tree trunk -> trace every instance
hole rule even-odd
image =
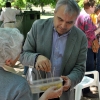
[[[43,8],[43,3],[41,3],[41,6],[42,14],[45,14],[45,10]]]

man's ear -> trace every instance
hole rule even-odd
[[[7,59],[5,62],[6,65],[10,66],[11,64],[11,59]]]

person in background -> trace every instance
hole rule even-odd
[[[1,33],[0,38],[0,100],[34,100],[34,99],[31,92],[29,85],[26,79],[16,74],[16,72],[13,67],[14,67],[15,64],[18,59],[21,52],[21,49],[23,42],[24,37],[23,36],[19,31],[18,29],[14,28],[0,28],[0,35]],[[47,100],[52,98],[56,98],[60,96],[61,96],[62,92],[62,87],[59,89],[56,88],[56,86],[49,88],[41,97],[39,100]]]
[[[79,28],[86,34],[88,42],[88,47],[87,56],[86,67],[86,71],[91,71],[96,70],[95,63],[94,62],[95,58],[94,60],[95,56],[94,58],[95,53],[93,52],[91,48],[92,44],[92,42],[96,37],[96,36],[99,32],[98,31],[100,30],[97,30],[96,26],[93,22],[90,15],[94,13],[95,9],[95,0],[84,0],[84,7],[80,13],[80,14],[77,19],[75,25]],[[87,89],[84,89],[83,93],[84,95],[82,96],[88,96],[88,93],[90,93],[90,89],[89,88],[85,88]],[[90,77],[93,77],[91,74]],[[91,96],[93,96],[92,94]]]
[[[95,9],[95,13],[97,16],[97,21],[96,25],[98,30],[97,38],[99,42],[99,46],[100,44],[100,5],[97,5]],[[97,60],[96,64],[96,68],[99,73],[99,81],[100,79],[100,47],[97,54],[96,53],[97,59],[95,60]]]
[[[84,75],[85,71],[86,64],[87,44],[87,39],[83,31],[78,28],[75,26],[74,25],[78,15],[79,15],[80,11],[80,9],[76,1],[74,0],[58,0],[57,4],[56,5],[53,18],[43,19],[36,20],[33,24],[30,30],[27,35],[23,48],[23,49],[20,56],[20,60],[23,65],[30,66],[34,69],[31,70],[35,72],[33,78],[35,78],[37,80],[41,79],[40,78],[44,78],[51,77],[51,72],[53,76],[54,77],[62,77],[63,81],[63,92],[60,98],[55,99],[58,100],[67,100],[74,100],[74,88],[82,79]],[[40,72],[41,76],[37,74]],[[35,96],[38,94],[34,95]]]
[[[96,27],[97,27],[97,30],[98,30],[98,34],[96,35],[96,37],[97,38],[100,46],[100,5],[96,5],[94,14],[92,14],[91,18],[92,18],[92,20]],[[97,71],[100,73],[100,48],[99,48],[98,53],[95,54],[95,66]],[[93,92],[93,94],[95,94],[98,93],[98,87],[97,86],[92,86],[92,87],[90,87],[90,90]],[[100,74],[99,74],[99,81],[100,81]],[[94,16],[93,15],[94,15]]]
[[[92,20],[93,24],[95,24],[96,26],[97,22],[97,16],[94,12],[93,14],[90,14],[90,16]]]
[[[2,8],[0,8],[0,13],[1,15]]]
[[[100,4],[98,5],[97,5],[95,9],[95,13],[97,16],[97,27],[100,27]]]
[[[17,9],[15,9],[11,8],[11,3],[10,2],[6,2],[5,7],[6,5],[6,9],[2,11],[0,17],[0,21],[3,21],[4,27],[4,28],[7,27],[15,28],[16,26],[15,25],[16,19],[16,15],[20,14],[21,12],[20,8],[19,10],[17,6]]]

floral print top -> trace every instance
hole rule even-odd
[[[89,14],[86,13],[85,10],[82,10],[80,13],[80,14],[77,19],[76,22],[76,26],[82,30],[86,35],[88,40],[88,48],[91,48],[92,42],[96,37],[94,32],[97,28],[96,27],[93,23]]]

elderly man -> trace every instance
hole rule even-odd
[[[51,77],[50,73],[54,73],[53,76],[56,77],[62,77],[63,81],[64,81],[63,92],[62,96],[59,98],[57,99],[64,100],[74,100],[74,86],[76,86],[82,79],[84,75],[85,71],[86,63],[87,43],[87,39],[84,33],[79,29],[74,26],[74,24],[76,20],[78,15],[79,15],[80,11],[79,7],[75,0],[58,0],[58,1],[55,8],[54,14],[54,18],[45,19],[41,19],[34,22],[31,29],[27,35],[27,37],[23,47],[23,52],[21,53],[20,60],[22,63],[23,64],[29,66],[29,65],[34,67],[33,68],[32,72],[34,72],[33,75],[34,78],[38,80],[40,78],[38,74],[37,70],[40,70],[41,76],[43,78]]]

